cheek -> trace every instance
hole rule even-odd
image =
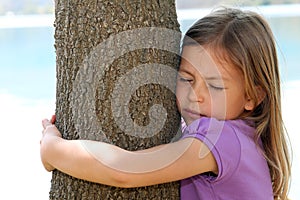
[[[176,102],[178,107],[179,107],[182,100],[182,92],[181,91],[177,86],[176,91]]]
[[[183,106],[185,99],[187,95],[187,93],[186,89],[182,88],[184,87],[177,86],[176,91],[176,100],[177,106],[179,109],[180,110],[182,104]]]
[[[213,100],[213,106],[212,112],[213,112],[221,119],[234,119],[238,117],[243,111],[243,105],[244,100],[243,96],[240,96],[236,94],[226,93],[221,96],[221,94],[218,98],[216,97],[212,98]]]
[[[227,96],[226,92],[218,91],[210,91],[210,101],[212,102],[211,104],[218,107],[221,107],[226,105],[226,102],[228,98],[227,99],[228,94]]]
[[[219,119],[223,119],[226,118],[226,114],[228,109],[228,100],[226,97],[226,93],[224,92],[211,92],[210,100],[211,116],[215,117]]]
[[[179,112],[181,107],[180,104],[181,106],[181,101],[177,95],[176,96],[176,102]]]

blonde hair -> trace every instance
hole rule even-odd
[[[246,90],[246,96],[253,100],[256,106],[254,110],[250,112],[246,112],[239,118],[249,119],[255,122],[256,128],[256,142],[260,137],[263,144],[265,156],[269,166],[273,189],[274,199],[287,199],[290,181],[291,167],[287,141],[287,137],[282,118],[281,105],[280,79],[277,54],[273,34],[267,22],[257,13],[233,8],[222,8],[215,11],[195,23],[186,33],[183,41],[183,45],[192,45],[196,43],[206,47],[213,48],[215,56],[238,67],[244,75]],[[261,96],[262,90],[265,96],[261,102]]]

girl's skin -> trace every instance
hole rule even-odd
[[[101,142],[82,140],[66,140],[62,138],[60,133],[57,129],[49,120],[45,119],[42,123],[44,129],[40,148],[42,161],[46,170],[50,171],[57,169],[74,177],[103,184],[120,187],[135,187],[144,186],[180,180],[199,174],[206,172],[212,172],[218,175],[218,170],[216,162],[212,154],[209,150],[200,140],[192,138],[186,138],[176,142],[162,145],[148,149],[133,152],[127,151],[116,146]],[[183,118],[188,125],[203,116],[216,118],[222,120],[236,119],[245,112],[253,110],[255,105],[253,101],[245,95],[244,77],[238,69],[229,63],[218,60],[210,53],[211,49],[194,45],[188,45],[183,48],[181,62],[177,82],[177,104]],[[262,94],[260,99],[263,100],[265,94]]]

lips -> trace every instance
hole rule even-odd
[[[182,110],[184,111],[186,115],[187,115],[191,118],[198,118],[206,116],[204,115],[203,115],[200,113],[194,110],[190,109],[186,109]]]

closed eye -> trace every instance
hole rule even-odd
[[[191,82],[193,80],[191,79],[181,77],[179,77],[179,81],[186,82]]]
[[[222,86],[218,86],[210,84],[208,84],[209,87],[215,90],[222,90],[226,89],[226,88]]]
[[[193,81],[193,78],[192,78],[188,76],[184,76],[180,74],[178,74],[177,78],[179,82],[185,83],[189,83]]]

